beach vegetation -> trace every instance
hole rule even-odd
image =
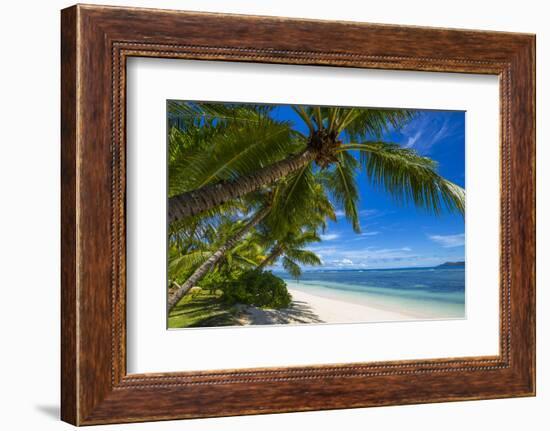
[[[253,269],[244,272],[235,280],[223,284],[222,291],[222,300],[227,304],[243,304],[276,309],[288,307],[291,302],[291,296],[287,290],[285,282],[281,278],[276,276],[269,271],[264,271]]]
[[[304,248],[309,244],[321,241],[321,238],[315,230],[307,230],[303,231],[299,230],[292,230],[287,232],[284,236],[277,238],[268,235],[265,242],[270,243],[268,254],[258,266],[258,270],[262,270],[277,263],[278,260],[282,260],[282,266],[293,278],[299,278],[302,272],[300,265],[318,266],[322,264],[322,260],[313,252]]]
[[[237,307],[228,304],[221,299],[222,292],[219,290],[209,291],[204,289],[187,295],[172,309],[168,318],[168,327],[173,328],[196,327],[223,326],[232,325],[236,324],[239,317],[239,311]]]

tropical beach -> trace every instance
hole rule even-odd
[[[168,142],[168,218],[167,288],[168,328],[386,322],[432,319],[465,319],[464,150],[465,112],[398,109],[169,101],[167,106]]]
[[[309,272],[302,273],[302,282],[285,279],[287,290],[291,297],[289,304],[282,308],[259,307],[252,305],[240,304],[235,307],[226,306],[216,298],[210,298],[210,306],[217,303],[218,307],[211,307],[212,314],[188,326],[231,326],[338,323],[361,323],[445,319],[464,319],[465,315],[464,265],[461,263],[452,267],[438,268],[411,268],[390,270]],[[397,280],[396,273],[412,280],[409,284],[402,283],[397,289],[394,284]],[[347,280],[353,283],[333,283],[330,279]],[[208,309],[209,305],[202,303],[202,310]],[[388,287],[388,278],[395,287]],[[378,287],[371,286],[373,282],[378,283]],[[357,278],[361,278],[364,283],[358,282]],[[194,293],[201,292],[199,287]],[[420,279],[425,284],[418,284]],[[416,281],[411,278],[411,274],[415,277]]]
[[[321,296],[289,288],[293,301],[291,305],[288,309],[282,310],[283,316],[282,322],[278,322],[277,319],[271,319],[269,313],[263,321],[252,318],[250,324],[282,323],[326,323],[330,322],[335,323],[346,323],[395,321],[412,320],[418,319],[420,316],[414,314],[390,310],[344,300],[340,300]]]
[[[243,305],[232,310],[222,311],[212,319],[197,325],[187,325],[187,327],[222,326],[278,325],[295,324],[351,323],[359,323],[416,320],[423,317],[416,314],[394,311],[369,305],[355,303],[344,299],[335,299],[321,296],[289,288],[288,291],[292,297],[292,301],[287,307],[278,309],[270,308],[262,308],[251,305]]]

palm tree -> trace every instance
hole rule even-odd
[[[321,241],[321,239],[314,230],[299,231],[288,232],[286,236],[276,241],[271,248],[268,256],[258,265],[258,269],[262,270],[268,266],[275,264],[278,259],[282,257],[282,264],[284,269],[296,279],[301,275],[301,268],[299,264],[312,265],[321,265],[322,261],[316,254],[302,247],[313,242]]]
[[[324,171],[324,184],[332,188],[331,192],[343,207],[346,215],[357,231],[359,227],[356,204],[358,192],[354,177],[357,165],[363,168],[374,185],[382,187],[399,201],[412,203],[438,214],[443,207],[464,213],[464,190],[437,174],[435,161],[419,155],[413,150],[381,141],[382,135],[391,129],[400,127],[413,117],[413,112],[395,109],[292,107],[309,130],[306,136],[287,123],[275,120],[269,116],[269,110],[255,107],[173,102],[171,110],[194,120],[196,127],[210,128],[212,142],[208,153],[201,156],[197,153],[186,154],[174,168],[174,176],[186,171],[186,181],[171,189],[169,201],[169,221],[172,222],[207,211],[269,185],[285,177],[293,176],[297,185],[318,170]],[[353,155],[354,151],[359,153],[359,161]]]
[[[241,105],[204,104],[171,102],[169,111],[172,125],[169,132],[169,183],[168,196],[172,198],[190,190],[199,190],[212,183],[228,182],[237,178],[244,172],[249,172],[254,169],[272,164],[297,149],[294,131],[288,122],[274,120],[269,115],[270,108],[263,106]],[[175,218],[170,215],[176,208],[169,208],[169,223],[201,213],[205,210],[215,210],[220,205],[213,205]],[[202,201],[202,196],[196,195],[197,204]]]
[[[243,226],[212,253],[194,271],[181,285],[178,284],[175,290],[169,294],[168,301],[168,310],[172,309],[186,293],[210,271],[224,256],[228,252],[234,247],[269,213],[270,207],[266,206],[254,214]]]
[[[303,236],[302,240],[311,242],[319,239],[315,232],[318,227],[325,228],[327,219],[336,220],[334,209],[327,196],[324,188],[319,184],[315,183],[300,193],[303,198],[289,205],[288,196],[295,197],[297,190],[297,186],[292,179],[282,182],[265,194],[260,194],[250,197],[249,205],[260,205],[254,216],[245,222],[237,223],[228,239],[219,244],[216,240],[212,242],[217,245],[211,253],[199,247],[190,252],[189,247],[187,254],[175,254],[169,264],[169,273],[174,274],[182,267],[186,269],[195,268],[183,284],[173,283],[177,288],[169,293],[168,306],[170,310],[195,285],[220,262],[224,259],[231,259],[232,251],[239,247],[238,243],[263,223],[263,232],[259,232],[254,239],[256,243],[268,246],[273,242],[273,238],[283,237],[290,241],[290,229],[296,230],[299,225],[313,232],[307,236]],[[296,262],[316,264],[316,256],[312,257],[306,252],[297,251],[294,258],[287,256],[286,261],[292,275],[296,274]],[[207,228],[211,237],[216,237],[215,229],[208,223]],[[200,217],[192,217],[196,224]],[[259,266],[257,262],[252,266]]]

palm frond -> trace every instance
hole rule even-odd
[[[355,141],[364,139],[370,137],[380,139],[384,133],[395,129],[399,129],[410,121],[416,115],[416,111],[400,109],[383,109],[361,108],[347,108],[348,112],[344,114],[341,124],[338,125],[338,132],[343,132],[350,140]]]
[[[337,107],[332,107],[327,109],[328,111],[328,116],[327,114],[328,120],[328,129],[333,131],[336,127],[337,118],[338,118],[341,108]]]
[[[423,208],[436,214],[440,213],[443,208],[464,214],[465,208],[465,190],[440,176],[436,171],[437,165],[432,159],[418,155],[414,150],[403,148],[398,145],[382,142],[365,142],[360,144],[351,144],[344,146],[344,150],[359,150],[361,163],[365,169],[369,179],[374,186],[384,188],[397,202],[404,203],[412,202],[418,207]]]
[[[356,172],[359,165],[358,161],[349,152],[342,152],[337,155],[338,160],[332,169],[324,174],[325,183],[338,206],[342,207],[347,219],[352,225],[354,231],[360,233],[360,226],[357,205],[359,198],[359,193],[356,178]]]
[[[296,248],[298,247],[302,247],[308,244],[321,241],[321,238],[315,230],[310,230],[292,235],[290,241],[286,240],[291,243],[292,247]]]
[[[300,266],[295,262],[286,256],[284,256],[282,260],[282,265],[285,270],[286,271],[293,277],[297,279],[301,276],[302,272]]]
[[[185,156],[173,161],[169,167],[169,195],[173,196],[183,192],[197,189],[211,183],[222,181],[232,180],[272,164],[299,150],[305,145],[295,139],[287,123],[267,119],[253,125],[246,124],[237,128],[233,127],[222,130],[210,138],[208,148],[195,151],[189,150]]]
[[[295,173],[290,175],[277,189],[273,199],[272,210],[266,220],[266,224],[270,227],[271,230],[281,235],[288,231],[289,226],[300,225],[304,215],[312,212],[307,210],[314,202],[312,198],[315,186],[315,180],[310,163]]]
[[[281,160],[305,148],[304,138],[294,129],[289,121],[277,120],[268,115],[272,108],[260,105],[211,104],[204,103],[170,101],[168,106],[173,115],[178,115],[184,119],[192,120],[185,130],[172,127],[169,133],[169,197],[202,187],[210,183],[234,179]]]
[[[323,114],[321,110],[321,107],[318,106],[313,108],[314,118],[317,125],[317,128],[320,130],[324,128],[324,124],[323,120],[324,120]]]
[[[191,272],[195,268],[205,261],[211,253],[207,251],[200,251],[200,250],[184,254],[180,254],[173,250],[169,255],[168,262],[168,271],[171,279],[175,279]]]
[[[302,119],[307,126],[311,135],[314,133],[315,129],[313,122],[310,116],[302,106],[292,106],[293,111]]]
[[[308,250],[298,249],[291,249],[286,252],[286,256],[293,260],[294,262],[298,262],[305,265],[311,265],[313,266],[322,265],[321,259],[313,252]]]
[[[168,103],[168,113],[171,118],[178,118],[187,121],[197,122],[200,124],[211,121],[218,122],[238,122],[255,123],[260,121],[262,117],[266,116],[274,109],[274,105],[251,104],[229,103],[197,102],[170,100]]]

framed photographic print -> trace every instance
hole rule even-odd
[[[535,395],[535,190],[534,35],[79,5],[62,10],[62,420],[81,425],[527,396]]]

